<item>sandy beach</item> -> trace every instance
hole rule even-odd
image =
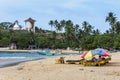
[[[112,53],[112,59],[109,63],[105,65],[100,67],[94,66],[85,66],[78,64],[55,64],[55,59],[59,58],[59,56],[40,60],[32,61],[27,62],[19,64],[20,65],[13,66],[2,68],[0,68],[0,80],[120,80],[120,59],[119,61],[120,52],[116,52],[118,53]],[[80,55],[74,55],[70,54],[72,55],[65,56],[65,60],[72,59],[80,59]]]

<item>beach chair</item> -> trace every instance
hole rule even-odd
[[[104,60],[106,61],[104,62],[109,63],[110,60],[111,62],[111,57],[109,57]]]
[[[79,62],[79,64],[83,64],[84,63],[84,59],[81,59]]]
[[[82,65],[83,64],[85,66],[90,66],[94,65],[94,62],[92,61],[83,61]]]
[[[66,63],[69,64],[75,64],[80,62],[80,60],[66,60]]]
[[[105,65],[107,62],[108,64],[111,59],[111,56],[108,56],[108,58],[102,58],[102,60],[100,61],[95,62],[95,65],[98,66]]]
[[[104,60],[100,60],[102,61],[95,62],[94,61],[95,65],[100,67],[101,65],[105,65],[106,63],[106,61]]]
[[[105,65],[107,62],[108,64],[111,59],[111,56],[107,57],[109,58],[105,58],[99,61],[83,61],[83,65],[86,66],[92,66],[93,65],[101,67],[99,66],[104,65]]]
[[[100,66],[106,64],[106,61],[104,60],[100,60],[102,61],[95,61],[97,62],[89,61],[84,61],[83,64],[85,66]]]
[[[84,59],[80,59],[82,60],[66,60],[66,63],[69,64],[83,64]]]

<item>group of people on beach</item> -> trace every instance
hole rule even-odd
[[[104,60],[106,58],[99,56],[97,59],[94,55],[94,57],[92,57],[91,61],[94,62],[96,62]]]

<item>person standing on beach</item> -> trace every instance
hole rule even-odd
[[[78,52],[80,55],[80,48],[78,48]]]
[[[65,62],[64,61],[64,57],[60,57],[60,61],[63,65]]]

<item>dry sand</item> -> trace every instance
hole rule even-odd
[[[109,63],[105,65],[100,67],[94,66],[85,66],[78,64],[55,64],[55,59],[59,58],[58,57],[54,57],[46,59],[34,61],[27,62],[14,66],[4,68],[0,68],[0,80],[120,80],[120,52],[116,52],[118,53],[112,53],[112,59]],[[71,59],[80,59],[80,55],[70,55],[65,57],[66,60]]]

